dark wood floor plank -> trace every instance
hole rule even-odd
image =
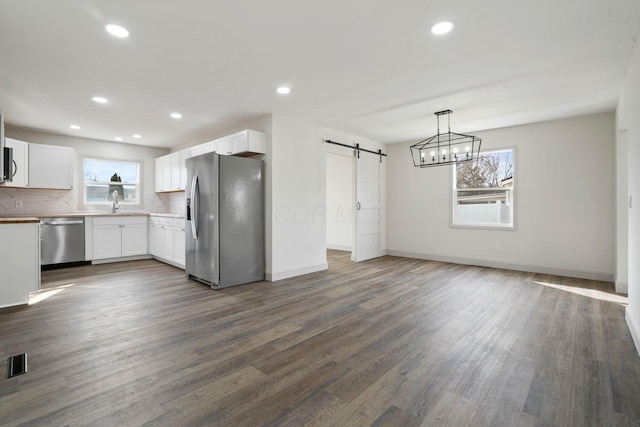
[[[262,282],[215,291],[185,277],[184,271],[150,260],[43,271],[42,301],[30,306],[0,310],[0,359],[27,351],[30,364],[27,374],[0,381],[0,425],[232,425],[236,426],[433,425],[495,426],[500,425],[640,425],[640,361],[624,319],[624,300],[609,283],[394,257],[351,263],[348,253],[329,251],[329,270],[272,283]]]

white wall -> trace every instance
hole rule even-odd
[[[516,231],[450,228],[452,172],[450,166],[421,169],[412,166],[409,149],[410,143],[389,145],[388,194],[388,253],[407,256],[548,273],[612,281],[614,270],[615,197],[614,118],[612,112],[564,120],[552,121],[471,133],[482,138],[482,149],[516,147]]]
[[[327,183],[327,213],[326,217],[327,227],[327,248],[340,250],[351,251],[353,247],[354,223],[354,217],[355,213],[354,204],[354,159],[352,153],[335,154],[329,152],[327,155],[327,171],[326,175]]]
[[[169,150],[136,145],[85,139],[81,138],[46,133],[6,126],[6,136],[11,138],[34,143],[73,147],[75,152],[76,160],[74,164],[74,188],[70,190],[15,189],[0,187],[0,214],[8,215],[73,213],[78,212],[79,188],[82,184],[83,176],[80,166],[79,160],[81,156],[86,155],[106,158],[127,159],[141,161],[143,175],[142,188],[144,211],[161,212],[168,212],[169,207],[165,200],[154,193],[154,161],[156,157],[166,154]],[[21,200],[24,205],[20,208],[15,208],[15,200]]]
[[[273,259],[272,270],[267,273],[270,280],[278,280],[327,268],[326,249],[327,240],[326,231],[326,218],[327,202],[326,159],[328,151],[335,153],[333,145],[322,143],[325,139],[352,145],[358,143],[360,146],[374,151],[385,147],[373,141],[280,115],[274,114],[271,152],[272,192],[272,247]],[[385,205],[381,210],[381,247],[386,249]],[[385,200],[386,187],[382,184],[381,199]],[[381,174],[384,180],[386,167],[384,163]],[[348,149],[340,149],[347,154],[353,151]]]
[[[616,111],[616,122],[618,134],[623,139],[618,142],[627,146],[627,162],[626,166],[627,178],[626,182],[628,194],[632,199],[632,207],[628,208],[628,227],[627,231],[628,243],[628,305],[626,311],[626,318],[637,349],[640,354],[640,161],[640,108],[640,49],[640,40],[636,45],[627,73],[627,76]],[[619,232],[625,233],[624,222],[618,228]],[[619,192],[624,192],[624,183],[618,188]],[[624,241],[624,236],[620,236],[618,241]]]
[[[274,114],[273,119],[271,180],[272,184],[272,268],[269,274],[271,280],[277,280],[327,268],[325,215],[326,203],[325,154],[324,148],[320,141],[319,126]]]
[[[628,294],[628,186],[628,172],[627,168],[628,158],[628,132],[625,124],[622,128],[619,124],[616,139],[616,197],[617,201],[616,206],[616,251],[615,290],[619,293]]]

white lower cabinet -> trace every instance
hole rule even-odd
[[[156,216],[151,216],[149,222],[149,232],[150,254],[160,260],[181,268],[185,268],[185,238],[184,219],[180,218]]]
[[[40,223],[33,221],[29,223],[0,223],[0,242],[10,242],[11,250],[5,250],[0,258],[0,308],[26,304],[29,302],[29,293],[38,291],[40,286]]]
[[[93,219],[93,260],[139,256],[148,254],[147,243],[147,216],[117,216],[115,217],[97,217]]]

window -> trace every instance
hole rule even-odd
[[[514,229],[515,153],[513,148],[493,151],[481,152],[479,160],[471,162],[462,162],[455,165],[453,175],[453,226],[460,226],[507,228]]]
[[[118,203],[122,204],[133,205],[141,204],[140,199],[140,162],[98,159],[92,158],[83,158],[84,187],[84,204],[89,205],[112,204],[114,191],[118,193]]]

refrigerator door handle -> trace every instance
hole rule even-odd
[[[196,192],[196,187],[198,184],[198,177],[195,173],[192,178],[191,187],[191,201],[192,205],[191,226],[192,235],[194,240],[198,239],[197,233],[198,211],[199,205],[198,207],[199,202],[198,197],[199,199],[199,193],[197,199],[196,195],[197,191]]]

